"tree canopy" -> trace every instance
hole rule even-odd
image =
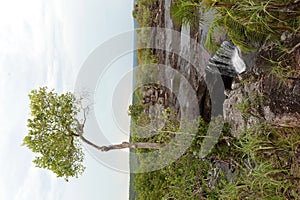
[[[36,157],[33,161],[37,167],[53,171],[58,177],[63,177],[67,182],[69,177],[77,177],[82,174],[85,168],[82,164],[84,157],[80,141],[81,141],[100,151],[104,152],[112,150],[127,148],[159,149],[166,144],[138,142],[133,143],[129,142],[122,142],[121,144],[117,144],[106,146],[99,146],[88,140],[84,135],[84,127],[89,107],[83,107],[82,105],[81,98],[76,98],[74,94],[69,92],[60,95],[52,90],[49,91],[47,87],[42,87],[38,89],[32,90],[29,94],[30,102],[31,116],[28,120],[28,134],[23,141],[23,145],[27,146],[32,152],[36,153]],[[80,121],[78,117],[79,112],[83,112],[83,116]]]
[[[83,158],[83,154],[78,137],[73,137],[79,133],[77,133],[79,121],[76,118],[80,108],[77,100],[73,94],[69,92],[60,95],[54,92],[54,90],[48,91],[47,87],[42,87],[36,90],[32,90],[29,95],[30,101],[31,116],[28,120],[28,135],[25,136],[23,145],[25,145],[37,155],[33,161],[37,167],[44,168],[52,171],[59,177],[64,177],[67,182],[68,177],[77,177],[83,172],[85,168],[82,164]]]

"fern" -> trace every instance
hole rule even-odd
[[[224,18],[224,26],[230,38],[234,43],[235,45],[239,46],[241,50],[245,52],[249,51],[256,50],[256,47],[260,45],[264,42],[268,35],[266,31],[255,30],[248,26],[243,23],[243,20],[235,18],[233,14],[228,11],[225,17]]]
[[[181,1],[177,1],[170,9],[170,12],[172,19],[176,24],[181,26],[181,25],[185,26],[189,25],[193,27],[193,26],[197,26],[198,23],[201,22],[198,17],[197,13],[200,6],[200,4],[196,3],[192,2],[194,1],[189,1],[179,0]]]
[[[208,51],[212,52],[216,52],[220,46],[220,45],[217,44],[215,38],[215,28],[214,26],[210,26],[208,31],[204,46]]]

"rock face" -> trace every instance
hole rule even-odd
[[[266,54],[270,53],[270,48],[262,48],[258,54],[255,61],[248,64],[249,71],[234,79],[232,89],[229,93],[227,98],[224,103],[224,119],[232,125],[232,132],[234,136],[238,137],[243,130],[257,124],[266,122],[281,127],[300,127],[300,50],[299,48],[292,53],[288,62],[281,66],[280,74],[274,72],[276,66],[273,66],[261,57],[266,57]],[[285,69],[288,67],[292,69],[290,74]]]
[[[149,85],[151,84],[143,86],[142,97],[143,98],[142,103],[145,105],[144,112],[148,115],[152,122],[152,126],[156,129],[163,127],[164,123],[164,119],[161,119],[163,114],[164,109],[168,107],[169,103],[168,99],[169,95],[168,90],[157,84],[153,85],[155,84]]]
[[[210,95],[205,82],[205,69],[208,61],[210,69],[218,68],[221,74],[229,79],[222,81],[231,83],[224,87],[229,89],[224,105],[224,119],[232,125],[232,131],[236,137],[245,129],[253,125],[266,122],[271,123],[277,126],[300,126],[300,48],[295,48],[300,41],[300,37],[292,38],[287,35],[283,35],[282,40],[283,45],[289,47],[287,55],[287,61],[281,64],[284,68],[282,72],[271,66],[275,64],[266,62],[266,58],[274,60],[280,57],[281,50],[278,54],[278,49],[271,45],[263,47],[257,52],[240,55],[240,52],[229,42],[223,43],[222,48],[217,52],[217,56],[213,57],[201,49],[199,50],[196,44],[203,44],[208,30],[206,26],[191,28],[185,33],[190,37],[190,41],[184,41],[183,35],[169,34],[168,32],[160,33],[154,33],[150,38],[150,43],[157,43],[165,49],[152,49],[152,53],[157,57],[158,64],[170,66],[186,78],[196,93],[199,106],[200,114],[208,123],[211,117],[211,104]],[[170,17],[169,8],[172,2],[168,0],[160,0],[157,5],[153,7],[153,12],[156,18],[150,26],[155,27],[168,28],[181,32],[185,30],[181,27],[173,23]],[[153,106],[158,105],[169,106],[175,109],[179,113],[180,106],[176,96],[171,92],[168,93],[167,97],[159,96],[160,91],[152,91],[148,90],[143,102]],[[170,89],[175,91],[180,89],[181,83],[174,78],[174,74],[165,71],[163,67],[159,67],[158,76],[159,83],[169,81]],[[245,63],[238,65],[239,67],[233,65],[238,61],[232,59],[233,55],[239,55]],[[221,32],[219,41],[226,41],[226,35],[223,37]],[[173,52],[177,52],[187,58],[180,57]],[[188,62],[188,60],[193,61],[194,65]],[[287,73],[290,69],[294,73]],[[242,73],[246,68],[246,72]],[[277,77],[281,75],[284,77]]]
[[[168,92],[159,85],[147,85],[143,87],[142,97],[143,99],[142,103],[144,104],[148,104],[152,105],[159,104],[163,105],[163,107],[167,107],[169,105],[168,98],[169,95]]]
[[[232,42],[228,41],[224,41],[221,45],[221,46],[213,57],[209,59],[209,62],[207,66],[207,70],[214,73],[219,73],[222,75],[230,77],[235,77],[239,74],[245,71],[246,67],[244,62],[239,56],[239,50]]]
[[[233,84],[233,90],[229,92],[228,97],[224,103],[224,120],[230,123],[232,127],[232,132],[233,136],[238,137],[242,132],[244,130],[256,124],[262,123],[266,121],[272,122],[275,116],[268,105],[265,105],[264,98],[263,94],[259,86],[260,82],[251,81],[247,82],[239,82],[238,84],[236,79]]]

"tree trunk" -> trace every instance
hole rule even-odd
[[[165,144],[155,143],[136,142],[134,143],[124,142],[120,144],[111,145],[107,146],[99,146],[91,142],[84,137],[82,136],[80,136],[81,140],[87,144],[101,151],[105,152],[111,150],[122,149],[126,148],[135,149],[141,148],[142,149],[159,149],[164,146],[165,146]]]
[[[122,149],[126,148],[135,149],[141,148],[142,149],[159,149],[164,146],[164,144],[156,143],[150,143],[138,142],[134,143],[124,142],[123,143],[114,145],[104,146],[102,147],[102,151],[106,151],[118,149]]]

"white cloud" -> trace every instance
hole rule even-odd
[[[29,111],[29,101],[27,95],[30,90],[45,85],[54,88],[61,92],[68,90],[73,90],[74,83],[80,66],[90,51],[110,36],[119,32],[121,26],[125,27],[126,23],[120,23],[120,27],[114,25],[119,21],[109,21],[114,27],[113,31],[109,31],[107,20],[100,19],[98,7],[81,0],[76,1],[84,6],[83,8],[71,1],[24,0],[16,0],[4,1],[0,0],[0,118],[1,122],[0,131],[0,199],[20,199],[24,200],[55,199],[63,199],[72,196],[76,199],[76,193],[88,194],[96,199],[101,193],[109,194],[111,186],[117,185],[112,180],[118,180],[119,176],[102,167],[95,161],[90,158],[86,164],[91,166],[81,180],[74,182],[78,190],[74,191],[72,185],[67,186],[64,182],[47,171],[35,168],[31,161],[33,155],[27,148],[19,146],[26,133],[26,121]],[[117,188],[112,191],[118,191],[127,192],[127,188]],[[123,176],[122,183],[126,186],[127,176]],[[103,177],[110,181],[109,185],[102,181]],[[89,1],[97,4],[102,6],[103,2],[95,1]],[[125,8],[120,6],[114,15]],[[99,180],[101,184],[106,189],[99,189]],[[68,194],[64,194],[64,187],[68,188]],[[88,19],[88,17],[90,9],[92,14]],[[101,22],[105,27],[101,27]]]
[[[13,198],[9,198],[11,199],[20,200],[20,199],[29,200],[40,200],[41,198],[45,200],[49,200],[60,199],[60,198],[63,193],[64,186],[61,181],[56,178],[53,174],[50,174],[46,171],[42,169],[37,169],[32,163],[30,167],[27,171],[26,177],[22,180],[24,180],[20,185],[20,186],[17,191],[13,194]]]
[[[57,181],[55,177],[50,176],[50,172],[43,171],[35,168],[32,163],[32,155],[25,147],[21,147],[22,139],[26,133],[26,121],[29,111],[29,101],[27,95],[30,90],[40,86],[47,85],[54,88],[62,85],[62,76],[64,68],[60,65],[67,63],[67,56],[63,53],[62,40],[62,34],[58,28],[60,22],[53,13],[51,2],[38,0],[34,0],[22,1],[15,0],[11,1],[0,2],[0,92],[0,119],[2,123],[0,127],[0,199],[27,199],[38,200],[48,196],[48,199],[56,199],[61,195],[54,191],[62,191],[55,186]]]

